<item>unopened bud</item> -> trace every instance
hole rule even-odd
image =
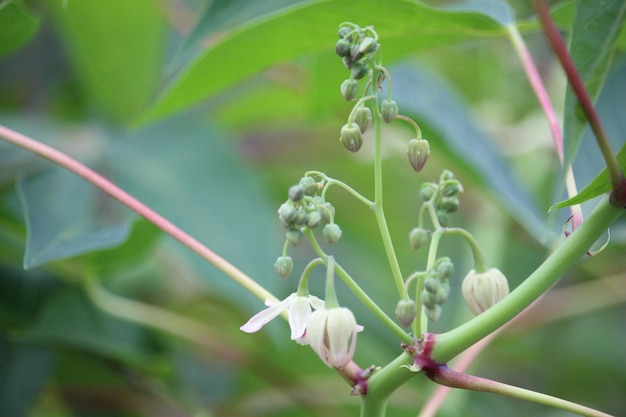
[[[440,183],[440,187],[442,196],[448,197],[452,197],[456,196],[463,191],[463,187],[459,181],[455,179],[450,179]]]
[[[279,218],[284,227],[289,227],[295,218],[297,213],[297,209],[291,204],[287,203],[284,203],[279,207],[278,212]]]
[[[440,178],[440,183],[444,183],[446,181],[454,179],[455,177],[452,171],[446,169],[441,173]]]
[[[359,126],[361,133],[365,133],[367,129],[372,118],[371,110],[367,107],[362,106],[357,110],[354,118],[354,122]]]
[[[425,311],[428,318],[433,321],[437,321],[440,318],[442,310],[441,306],[437,304],[436,304],[431,308],[426,308]]]
[[[436,213],[437,219],[441,227],[447,227],[449,219],[448,212],[443,210],[437,210]]]
[[[383,118],[386,123],[391,123],[397,116],[399,112],[398,106],[395,100],[389,99],[384,99],[381,104],[381,113]]]
[[[448,297],[450,292],[450,287],[448,283],[442,282],[441,282],[439,286],[435,292],[432,296],[435,303],[435,304],[440,305],[444,304]]]
[[[298,226],[302,226],[305,225],[308,219],[308,215],[304,209],[300,208],[298,208],[293,223]]]
[[[436,269],[441,279],[447,279],[451,278],[454,272],[454,266],[450,259],[446,257],[447,258],[442,258],[438,264]]]
[[[353,62],[356,62],[364,56],[364,55],[359,49],[359,44],[355,44],[351,46],[350,57]]]
[[[437,188],[436,184],[429,182],[425,182],[427,183],[422,183],[419,194],[420,198],[423,202],[427,202],[431,200],[435,194],[437,190]]]
[[[359,52],[363,53],[364,54],[372,53],[376,51],[378,47],[378,43],[372,38],[370,37],[366,37],[359,45]]]
[[[460,200],[456,197],[442,197],[440,201],[439,200],[438,208],[448,213],[451,213],[457,211],[460,205]]]
[[[303,235],[302,231],[298,228],[290,228],[286,233],[286,239],[290,244],[294,246],[298,246],[300,243]]]
[[[318,190],[318,188],[314,178],[308,176],[302,177],[298,184],[303,188],[305,194],[309,196],[311,196],[315,194]]]
[[[339,226],[333,223],[326,225],[323,230],[323,237],[326,242],[331,243],[335,243],[339,241],[341,237],[342,233],[342,232]]]
[[[430,155],[430,150],[428,141],[424,139],[412,139],[409,141],[407,154],[408,156],[409,162],[412,167],[416,172],[420,172],[425,165]]]
[[[293,259],[289,256],[282,256],[278,257],[274,265],[275,270],[279,276],[284,279],[289,276],[293,269]]]
[[[319,211],[314,211],[310,213],[309,213],[306,224],[308,228],[314,228],[318,226],[321,223],[322,217]]]
[[[346,39],[339,39],[336,44],[335,50],[338,56],[343,57],[344,57],[350,54],[351,48],[351,43]]]
[[[427,242],[429,237],[428,235],[428,231],[424,229],[416,227],[411,230],[409,234],[409,241],[411,246],[414,250],[418,250],[421,247]]]
[[[479,315],[497,303],[509,293],[508,281],[502,272],[496,268],[489,268],[486,272],[478,273],[473,269],[465,277],[462,284],[462,294],[469,308],[475,315]]]
[[[407,300],[400,300],[397,304],[395,311],[396,319],[405,327],[410,327],[417,314],[417,308],[415,302],[409,299]]]
[[[329,202],[325,202],[320,205],[320,209],[319,211],[321,215],[324,222],[329,223],[331,222],[335,214],[335,209],[333,205]]]
[[[355,62],[351,65],[351,78],[358,80],[364,77],[368,72],[368,67],[365,63],[361,62]],[[353,60],[354,61],[354,57]]]
[[[349,78],[343,81],[340,87],[341,93],[343,97],[346,101],[350,101],[355,98],[358,91],[358,82],[354,79]]]
[[[290,201],[296,202],[302,199],[304,195],[304,189],[302,186],[298,185],[294,185],[289,188],[288,193],[288,197]]]
[[[343,126],[341,130],[340,142],[346,149],[352,152],[357,152],[361,147],[363,142],[363,138],[359,126],[355,123],[348,123]]]
[[[346,37],[349,33],[353,31],[353,29],[348,26],[343,26],[339,28],[338,33],[339,38],[342,39],[346,38]],[[350,35],[347,40],[350,41],[352,37]]]

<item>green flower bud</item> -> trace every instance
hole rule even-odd
[[[351,42],[346,39],[339,39],[336,44],[335,50],[338,56],[343,57],[347,56],[350,54],[351,50]]]
[[[339,226],[333,223],[326,225],[323,230],[323,237],[326,242],[331,243],[335,243],[339,241],[341,237],[342,233],[342,232]]]
[[[419,194],[420,198],[423,202],[427,202],[431,200],[436,193],[437,191],[437,185],[433,183],[429,182],[425,182],[427,183],[422,183]]]
[[[426,314],[429,319],[433,321],[437,321],[440,318],[442,310],[441,306],[437,304],[436,304],[431,308],[429,308],[425,309]]]
[[[298,246],[300,243],[303,235],[302,231],[298,228],[290,228],[286,233],[286,239],[290,244],[294,246]]]
[[[354,62],[351,67],[351,78],[358,80],[362,78],[366,75],[367,75],[369,69],[367,65],[365,63],[361,62]]]
[[[432,297],[435,304],[440,305],[444,304],[448,297],[450,292],[450,288],[449,284],[441,282],[437,290],[433,293]]]
[[[354,119],[354,123],[355,123],[359,126],[361,133],[365,133],[372,119],[371,110],[367,107],[362,106],[357,109]]]
[[[346,38],[347,35],[353,31],[353,29],[348,26],[343,26],[339,28],[338,33],[339,38],[342,39]],[[349,36],[348,36],[346,40],[348,40],[350,43],[352,40],[352,35],[351,35]]]
[[[409,141],[407,154],[408,156],[409,162],[412,167],[416,172],[420,172],[425,165],[430,155],[430,150],[428,141],[424,139],[412,139]]]
[[[293,223],[298,226],[304,226],[306,223],[308,219],[308,215],[304,209],[300,208],[298,208]]]
[[[289,276],[293,269],[293,259],[289,256],[282,256],[278,257],[274,265],[275,270],[279,276],[284,279]]]
[[[303,188],[304,192],[304,194],[309,196],[313,196],[318,190],[317,184],[313,177],[305,176],[306,177],[302,177],[298,184]]]
[[[447,227],[449,219],[448,212],[443,210],[437,210],[436,212],[437,218],[439,222],[442,227]]]
[[[365,37],[367,38],[363,39],[359,45],[359,52],[363,54],[367,54],[375,52],[378,48],[378,44],[374,39],[370,37]]]
[[[448,258],[442,258],[437,265],[436,269],[439,276],[443,279],[447,280],[447,279],[451,278],[454,272],[454,266],[450,259]]]
[[[360,129],[358,125],[354,123],[348,123],[343,126],[341,130],[340,142],[346,149],[352,152],[357,152],[361,147],[363,142],[363,138]]]
[[[308,218],[306,223],[307,227],[312,229],[316,227],[321,223],[322,217],[319,211],[314,211],[310,213],[309,212]]]
[[[473,268],[465,277],[462,284],[462,294],[470,310],[477,316],[497,303],[509,293],[508,281],[502,272],[496,268],[491,268],[483,273],[477,273]]]
[[[359,50],[359,44],[355,44],[351,46],[350,56],[351,60],[355,63],[365,55]]]
[[[396,319],[405,327],[410,327],[417,314],[417,309],[416,305],[414,301],[409,299],[410,300],[400,300],[397,304],[395,311]]]
[[[424,291],[434,294],[440,286],[441,282],[438,277],[437,277],[433,275],[430,275],[425,278],[424,283]]]
[[[414,250],[418,250],[421,247],[428,241],[429,235],[427,230],[420,228],[416,227],[411,230],[409,234],[409,241],[411,246]]]
[[[325,202],[320,205],[320,209],[319,211],[321,215],[324,222],[329,223],[331,222],[334,217],[335,213],[335,209],[333,205],[329,202]]]
[[[381,113],[383,118],[386,123],[391,123],[397,116],[399,112],[399,109],[395,100],[386,99],[381,102]]]
[[[358,82],[354,79],[347,79],[343,81],[340,87],[341,93],[343,97],[346,101],[350,101],[354,99],[358,92]]]
[[[351,69],[353,64],[354,63],[350,57],[351,56],[344,56],[342,59],[342,61],[344,65],[347,69]]]
[[[422,302],[423,306],[427,309],[429,309],[433,308],[436,304],[434,301],[433,297],[433,293],[432,293],[428,291],[423,291],[422,294]]]
[[[297,209],[291,204],[287,203],[284,203],[279,207],[278,212],[279,218],[284,227],[289,227],[295,218],[297,213]]]
[[[452,171],[446,169],[441,173],[439,182],[442,183],[446,181],[454,179],[455,177]]]
[[[461,184],[458,180],[454,179],[450,179],[440,183],[440,187],[442,196],[449,197],[454,197],[463,192],[463,188]]]
[[[460,205],[460,200],[456,197],[442,197],[438,204],[438,208],[439,208],[443,211],[450,213],[457,211]]]
[[[300,201],[303,198],[304,194],[304,189],[302,186],[298,185],[294,185],[289,188],[288,193],[288,199],[294,202]]]

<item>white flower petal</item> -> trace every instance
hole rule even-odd
[[[291,330],[291,339],[295,340],[302,337],[304,335],[312,313],[309,297],[296,297],[289,307],[289,323]]]
[[[240,327],[241,330],[248,333],[252,333],[258,331],[266,324],[273,319],[280,315],[283,310],[289,307],[293,300],[296,296],[296,294],[292,294],[279,303],[265,309],[253,316],[247,323]]]

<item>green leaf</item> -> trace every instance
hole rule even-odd
[[[494,20],[498,22],[503,26],[512,25],[515,21],[515,15],[508,3],[500,0],[466,0],[453,3],[447,7],[448,10],[465,11],[469,11],[481,13],[490,17]]]
[[[334,53],[338,25],[343,21],[348,20],[364,25],[374,25],[383,44],[386,60],[417,50],[450,44],[470,38],[503,36],[506,32],[498,22],[483,14],[464,11],[447,11],[433,8],[412,1],[398,0],[381,3],[375,0],[362,0],[356,8],[355,2],[348,0],[324,1],[311,0],[252,21],[230,30],[188,64],[166,89],[151,108],[140,118],[139,122],[147,122],[188,108],[227,88],[277,64],[308,54],[321,52]]]
[[[158,7],[151,0],[108,0],[104,2],[96,1],[64,1],[56,0],[51,2],[51,10],[68,50],[68,57],[83,87],[81,90],[94,105],[98,109],[116,122],[129,120],[144,108],[154,94],[158,83],[162,54],[164,26]]]
[[[118,245],[126,239],[130,229],[129,212],[79,177],[62,169],[58,168],[46,173],[20,180],[17,185],[18,194],[23,207],[27,230],[27,240],[24,258],[24,269],[33,268],[54,260],[67,258],[97,249],[108,248]]]
[[[39,20],[27,8],[21,0],[5,0],[0,2],[0,57],[8,54],[18,49],[31,39],[36,32],[39,26]]]
[[[616,43],[623,26],[626,15],[626,3],[622,0],[609,0],[601,2],[579,1],[576,5],[570,41],[570,54],[591,98],[595,102],[610,68]],[[569,87],[565,98],[564,125],[565,161],[569,165],[575,156],[580,146],[583,130],[588,122],[582,113],[576,98]]]
[[[37,321],[17,333],[16,337],[17,341],[54,345],[60,345],[74,349],[85,350],[121,360],[141,363],[151,350],[152,342],[147,331],[139,326],[110,316],[95,308],[82,292],[77,289],[67,287],[48,298]]]
[[[53,356],[48,348],[26,344],[14,343],[6,339],[0,333],[0,383],[0,416],[23,416],[28,415],[33,403],[43,388],[53,363]]]

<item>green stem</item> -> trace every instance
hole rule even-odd
[[[337,263],[335,263],[335,270],[337,274],[347,286],[372,313],[398,337],[403,343],[412,343],[413,338],[401,327],[390,318],[361,288],[350,275],[350,274]],[[326,259],[328,255],[322,250],[310,229],[305,229],[304,233],[308,238],[314,250],[321,259]]]
[[[437,336],[432,355],[433,359],[439,363],[445,363],[470,346],[508,322],[541,295],[573,265],[595,242],[619,216],[624,210],[612,206],[605,197],[596,207],[584,223],[568,237],[555,252],[550,255],[525,281],[501,301],[475,318],[452,330]]]
[[[409,354],[404,352],[384,367],[373,374],[368,381],[368,393],[361,400],[361,417],[384,417],[387,403],[389,397],[397,388],[416,375],[416,374],[405,367],[413,363],[413,357]]]
[[[375,124],[375,145],[374,168],[374,185],[375,189],[374,206],[374,210],[381,237],[392,273],[393,279],[396,285],[399,296],[403,298],[404,292],[404,284],[399,264],[395,252],[385,217],[383,206],[383,192],[381,142],[382,142],[382,127],[383,119],[377,104],[373,110],[373,117]]]
[[[472,234],[466,230],[461,228],[445,228],[445,234],[455,234],[459,235],[465,239],[471,248],[474,261],[474,267],[477,273],[481,273],[486,272],[487,268],[485,259],[483,254],[478,243]]]
[[[324,260],[320,258],[316,258],[308,263],[302,272],[300,280],[298,285],[297,294],[299,296],[305,297],[309,295],[308,285],[308,281],[311,271],[317,266],[325,265]]]
[[[0,125],[0,138],[8,142],[40,156],[76,174],[143,217],[150,222],[216,267],[229,277],[242,286],[262,301],[268,299],[278,302],[277,298],[250,277],[166,219],[162,216],[116,185],[91,169],[65,154],[47,145]]]
[[[339,304],[337,298],[334,284],[335,268],[335,261],[333,256],[330,255],[326,257],[326,262],[327,270],[326,274],[325,291],[325,308],[329,309],[334,308],[338,308]]]
[[[596,111],[565,44],[562,39],[559,32],[550,15],[546,0],[535,0],[534,5],[548,42],[559,60],[566,74],[570,86],[588,120],[606,164],[612,188],[610,203],[618,207],[626,207],[626,180]]]

